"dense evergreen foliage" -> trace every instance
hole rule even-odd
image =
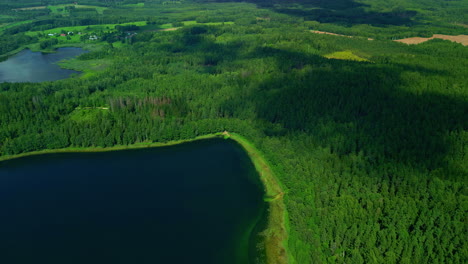
[[[0,83],[0,151],[3,156],[36,150],[75,147],[126,145],[138,142],[176,140],[226,130],[240,133],[253,142],[266,156],[287,191],[285,199],[290,225],[289,248],[292,262],[301,263],[466,263],[468,256],[466,215],[468,208],[466,187],[468,172],[468,49],[460,44],[436,39],[413,47],[387,40],[400,29],[443,33],[463,32],[463,27],[445,24],[455,11],[451,8],[443,9],[438,1],[433,1],[434,14],[446,13],[434,28],[421,25],[412,9],[419,7],[427,2],[414,0],[380,14],[375,13],[388,1],[360,1],[297,1],[306,7],[319,6],[320,10],[258,2],[254,5],[242,3],[180,4],[164,5],[160,2],[146,1],[145,6],[126,16],[124,7],[109,9],[95,20],[106,18],[110,24],[120,15],[119,22],[140,21],[137,16],[157,25],[193,20],[202,23],[235,21],[234,25],[202,25],[185,26],[175,31],[146,30],[142,27],[118,26],[120,30],[140,30],[127,44],[116,45],[122,41],[105,41],[99,50],[81,56],[77,63],[112,61],[108,67],[85,77],[42,83]],[[336,28],[341,34],[360,31],[359,36],[377,38],[372,40],[313,34],[308,30]],[[325,56],[342,51],[350,52],[361,60],[330,59]],[[172,10],[163,17],[151,17],[149,13]],[[334,16],[312,13],[343,10]],[[464,1],[444,1],[450,7]],[[351,7],[358,15],[344,15]],[[10,33],[15,38],[25,37],[24,33]],[[376,23],[361,19],[378,19]],[[31,37],[23,43],[36,41]],[[159,11],[150,8],[157,5]]]

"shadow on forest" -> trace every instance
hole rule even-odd
[[[365,10],[369,6],[352,0],[295,0],[291,1],[271,0],[245,0],[248,2],[256,4],[260,7],[270,9],[276,12],[300,17],[310,21],[318,21],[322,23],[332,23],[344,25],[367,24],[375,26],[396,25],[409,25],[414,24],[413,17],[418,13],[415,11],[407,11],[396,5],[391,12],[379,12]],[[226,2],[230,0],[218,0],[218,2]]]
[[[423,76],[436,75],[448,75],[449,73],[404,65],[387,65],[337,60],[329,60],[319,56],[310,56],[303,54],[268,48],[256,51],[253,55],[261,54],[275,58],[279,67],[285,74],[278,75],[260,84],[257,92],[251,100],[255,103],[258,117],[284,127],[285,131],[267,129],[265,134],[272,134],[299,131],[314,135],[320,145],[331,148],[333,152],[343,154],[363,152],[367,157],[376,159],[383,157],[396,161],[414,165],[418,164],[430,169],[442,166],[451,145],[445,136],[450,131],[468,128],[468,105],[466,101],[439,94],[425,93],[418,95],[399,89],[402,84],[401,72],[416,71]],[[239,107],[244,103],[240,100]]]
[[[282,50],[269,47],[258,48],[247,54],[243,53],[234,45],[224,46],[209,42],[201,42],[190,48],[191,52],[210,51],[205,57],[209,64],[215,68],[218,63],[240,59],[267,58],[274,61],[280,74],[270,75],[269,79],[252,75],[239,76],[239,81],[251,87],[254,82],[253,90],[247,92],[239,88],[239,94],[224,102],[220,102],[220,106],[229,116],[238,117],[247,104],[253,104],[257,117],[273,125],[265,127],[265,134],[272,136],[280,136],[288,133],[303,132],[313,136],[318,145],[331,148],[333,152],[340,154],[357,153],[362,152],[368,158],[377,161],[383,157],[414,166],[418,165],[430,169],[443,165],[452,145],[446,138],[447,132],[468,128],[467,101],[440,94],[431,93],[415,94],[402,89],[403,83],[400,75],[404,72],[417,72],[424,77],[436,75],[447,76],[451,73],[414,66],[394,64],[384,64],[328,59],[320,56]]]
[[[253,115],[264,121],[264,133],[269,136],[282,136],[287,134],[304,133],[311,137],[316,146],[329,147],[331,151],[340,155],[362,152],[370,162],[380,162],[383,158],[411,166],[430,169],[447,166],[446,158],[452,149],[453,144],[447,136],[450,132],[468,129],[468,104],[466,100],[436,93],[425,92],[418,94],[405,90],[405,86],[423,85],[424,76],[439,76],[446,79],[451,73],[411,65],[360,62],[330,59],[315,55],[268,47],[260,47],[247,52],[241,43],[219,44],[204,38],[199,34],[194,34],[187,30],[181,37],[183,51],[201,57],[200,69],[208,69],[204,73],[213,74],[230,68],[234,72],[240,72],[233,82],[237,82],[238,88],[224,101],[219,102],[220,112],[227,117],[242,118]],[[237,60],[249,60],[251,59],[265,59],[274,70],[274,74],[264,74],[255,66],[244,74],[243,70],[245,63],[236,64]],[[417,72],[422,78],[410,84],[405,84],[409,79],[402,79],[402,73]],[[167,49],[172,49],[178,45],[171,44]],[[245,111],[255,111],[250,114]]]

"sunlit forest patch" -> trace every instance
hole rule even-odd
[[[351,51],[347,50],[349,51],[342,51],[334,52],[323,56],[327,57],[325,58],[336,59],[346,60],[359,61],[369,61],[369,60],[356,55]]]

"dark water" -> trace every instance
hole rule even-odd
[[[32,82],[53,81],[68,78],[71,74],[80,72],[60,68],[56,63],[56,62],[74,57],[87,52],[80,48],[59,48],[56,53],[44,54],[40,52],[33,52],[29,50],[24,50],[2,62],[0,62],[0,82]]]
[[[209,264],[249,263],[255,244],[248,242],[259,235],[250,235],[252,228],[264,219],[266,205],[262,199],[263,192],[252,164],[238,144],[221,139],[214,139],[170,147],[97,153],[73,153],[32,156],[0,163],[0,263],[68,263],[200,263]]]

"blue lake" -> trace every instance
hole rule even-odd
[[[34,82],[53,81],[68,78],[70,75],[79,73],[80,72],[61,68],[56,63],[59,61],[75,57],[86,52],[86,51],[80,48],[74,48],[71,47],[67,48],[58,48],[55,53],[49,53],[33,52],[27,49],[20,52],[8,58],[7,60],[0,62],[0,82]]]
[[[257,249],[257,243],[261,241],[259,234],[266,222],[267,205],[263,200],[263,189],[252,163],[242,148],[232,140],[212,139],[168,147],[94,153],[63,153],[32,156],[0,162],[0,263],[45,263],[49,264],[98,263],[180,263],[229,264],[261,263],[262,251]]]

